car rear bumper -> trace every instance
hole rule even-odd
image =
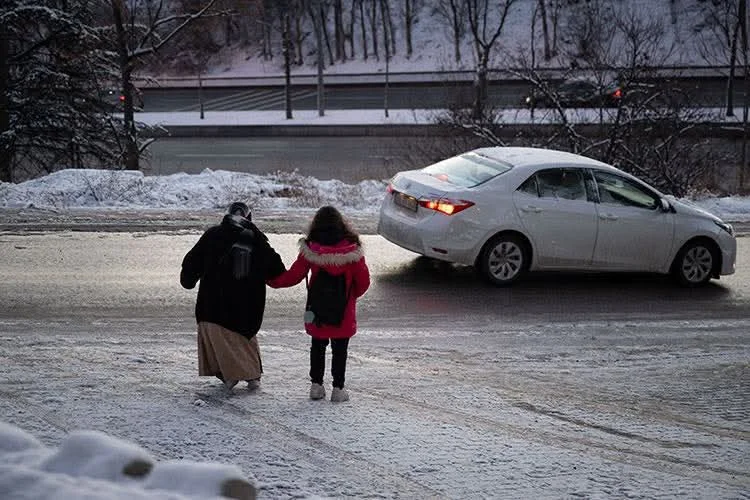
[[[421,207],[418,214],[412,214],[394,205],[387,199],[381,211],[377,230],[380,235],[391,242],[403,248],[428,257],[455,263],[466,263],[467,248],[459,247],[450,243],[447,235],[451,233],[450,228],[452,221],[449,217],[434,213],[425,213]]]

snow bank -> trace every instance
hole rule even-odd
[[[251,499],[256,498],[256,489],[237,467],[223,464],[182,461],[156,462],[148,452],[135,444],[94,431],[79,431],[71,433],[57,449],[45,447],[34,437],[16,427],[0,421],[0,488],[4,498],[44,500],[48,499],[63,500],[84,498],[94,500],[141,500],[171,499],[178,500],[224,498]]]
[[[381,181],[368,180],[352,185],[336,180],[323,181],[293,172],[283,172],[262,176],[245,173],[206,169],[199,174],[180,173],[162,176],[146,176],[140,171],[81,169],[67,169],[18,184],[0,183],[0,208],[118,208],[194,210],[224,208],[233,201],[244,200],[255,208],[279,209],[316,208],[329,203],[345,209],[375,213],[382,199],[385,184]]]

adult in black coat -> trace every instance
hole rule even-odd
[[[262,372],[261,357],[256,335],[262,324],[266,298],[266,281],[276,277],[286,270],[280,257],[270,244],[266,235],[251,222],[251,214],[248,206],[241,202],[234,202],[220,224],[209,228],[183,259],[180,281],[183,288],[192,289],[200,281],[195,310],[195,315],[198,326],[198,342],[199,374],[203,376],[215,376],[221,379],[230,390],[240,380],[247,380],[251,389],[257,388]],[[232,249],[235,244],[239,244],[250,257],[245,259],[243,252]],[[246,272],[242,272],[243,265],[247,267]]]

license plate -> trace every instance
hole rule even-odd
[[[418,207],[418,203],[416,197],[411,196],[400,192],[394,193],[394,203],[409,210],[416,212]]]

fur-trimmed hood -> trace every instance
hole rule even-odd
[[[300,253],[311,263],[321,266],[343,266],[357,262],[364,257],[364,251],[360,245],[343,240],[334,245],[324,245],[314,242],[309,243],[302,237],[299,242]]]

